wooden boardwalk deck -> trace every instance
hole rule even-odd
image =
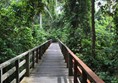
[[[64,60],[64,58],[59,47],[58,43],[52,43],[43,56],[40,62],[38,62],[40,63],[36,65],[36,67],[32,72],[30,76],[31,77],[26,77],[20,82],[23,83],[73,83],[72,80],[73,82],[73,77],[69,77],[68,74],[68,69],[66,68],[66,64]]]

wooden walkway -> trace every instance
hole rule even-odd
[[[52,43],[43,56],[40,62],[38,63],[40,64],[37,64],[35,69],[34,69],[30,75],[30,77],[26,77],[20,82],[23,83],[73,83],[72,80],[73,82],[73,77],[69,77],[68,74],[68,69],[66,68],[66,64],[64,60],[64,58],[62,54],[59,46],[58,43]]]

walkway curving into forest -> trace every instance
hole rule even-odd
[[[73,78],[72,76],[68,76],[68,67],[67,69],[66,64],[62,53],[61,52],[60,48],[58,44],[59,43],[52,43],[46,51],[43,56],[39,63],[40,64],[37,64],[36,68],[31,72],[30,77],[26,77],[20,82],[23,83],[73,83]]]

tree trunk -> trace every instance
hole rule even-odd
[[[42,28],[42,14],[40,12],[40,28]]]
[[[94,17],[95,19],[94,15],[95,11],[95,0],[92,0],[92,54],[94,58],[95,56],[95,47],[96,37],[95,26],[95,22]]]

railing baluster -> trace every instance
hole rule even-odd
[[[20,82],[19,73],[20,69],[19,71],[19,64],[20,60],[19,59],[15,61],[16,71],[16,83],[19,83]]]
[[[64,57],[65,63],[66,61],[65,50],[63,44],[62,47],[62,53]]]
[[[77,63],[75,59],[74,61],[74,83],[78,83],[77,76]]]
[[[38,47],[36,50],[36,62],[37,64],[39,60],[38,55]]]
[[[69,67],[69,56],[67,50],[66,51],[66,56],[67,68]]]
[[[18,83],[20,82],[20,77],[25,75],[25,76],[29,77],[30,73],[30,64],[33,69],[35,65],[35,62],[39,63],[38,62],[38,61],[40,57],[38,56],[42,56],[44,52],[45,52],[48,47],[46,47],[50,45],[50,41],[47,42],[43,43],[42,45],[38,46],[39,48],[36,47],[21,54],[5,62],[1,64],[0,65],[0,83],[4,83],[2,82],[7,83],[10,81],[13,82]],[[13,63],[15,62],[16,72],[14,69],[13,71],[11,70],[12,69],[8,70],[5,71],[5,69]],[[20,67],[22,67],[25,63],[25,68],[22,73],[21,71],[20,73]],[[32,66],[30,63],[30,58],[31,58],[29,54],[30,53],[32,53]],[[11,77],[9,77],[14,75],[12,75],[13,73],[15,74],[15,78],[11,81]],[[24,56],[25,58],[26,59],[21,62],[20,63],[20,59],[23,59]],[[11,74],[9,74],[10,70],[11,71],[14,72]],[[3,70],[4,68],[4,72],[3,74]],[[2,78],[5,77],[4,79]],[[26,70],[26,74],[25,72]],[[35,60],[36,58],[36,61]],[[8,75],[7,73],[8,72]],[[20,75],[21,74],[23,75]],[[16,82],[15,81],[16,79]]]
[[[42,45],[40,48],[40,57],[42,57]]]
[[[41,58],[43,54],[43,46],[41,46]]]
[[[46,47],[45,49],[46,44],[44,44],[44,53],[45,51]]]
[[[1,68],[0,71],[0,83],[2,83],[2,73],[3,73]]]
[[[65,62],[66,63],[67,63],[67,59],[66,48],[64,46],[63,50],[64,50]]]
[[[34,69],[35,65],[35,51],[33,49],[32,54],[32,62],[33,62],[32,66]]]
[[[87,83],[87,75],[83,69],[82,74],[82,83]]]
[[[29,56],[29,52],[26,56],[26,76],[29,77],[30,71],[30,64],[29,66],[30,61]]]
[[[45,43],[43,46],[43,55],[45,51]]]
[[[73,76],[73,68],[72,70],[73,66],[72,57],[68,52],[68,62],[69,72],[69,76]]]
[[[41,48],[39,46],[39,59],[41,59]]]
[[[95,83],[104,83],[104,81],[97,76],[81,59],[79,59],[77,55],[76,55],[64,44],[59,40],[58,40],[60,48],[61,48],[61,52],[62,52],[64,56],[65,54],[64,53],[64,48],[63,50],[64,46],[69,54],[68,55],[68,65],[69,69],[68,72],[69,70],[68,75],[71,76],[73,75],[73,64],[74,66],[74,83],[78,83],[79,82],[77,78],[79,73],[79,75],[83,75],[82,76],[81,82],[83,83],[87,83],[88,80],[90,82],[91,81]],[[73,60],[72,59],[74,59],[74,63]],[[80,68],[77,67],[80,66]],[[65,60],[65,55],[64,57]]]

